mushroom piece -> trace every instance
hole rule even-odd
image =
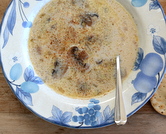
[[[64,75],[66,72],[68,68],[68,67],[65,63],[64,64],[62,60],[56,60],[54,63],[54,69],[52,69],[52,75],[54,78],[61,79]]]
[[[95,13],[86,13],[85,15],[81,16],[81,24],[83,27],[88,26],[92,26],[92,25],[96,20],[97,17],[98,19],[99,15]]]
[[[70,60],[69,61],[72,66],[74,65],[78,70],[83,71],[87,70],[89,67],[90,66],[86,63],[84,63],[84,60],[88,59],[88,54],[84,51],[86,50],[78,50],[80,49],[76,46],[74,46],[70,48],[68,52],[69,59],[72,59]]]

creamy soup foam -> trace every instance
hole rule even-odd
[[[132,17],[124,7],[115,0],[52,0],[42,8],[36,17],[30,32],[29,43],[29,51],[31,60],[36,72],[43,80],[46,84],[56,92],[65,96],[73,98],[87,99],[106,94],[115,88],[116,73],[115,68],[115,59],[117,55],[121,55],[121,65],[123,78],[127,77],[133,67],[137,55],[138,47],[138,39],[137,28]]]

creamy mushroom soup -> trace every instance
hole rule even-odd
[[[133,68],[138,49],[138,38],[136,25],[132,17],[124,7],[115,0],[52,0],[42,8],[36,17],[30,32],[29,43],[29,50],[31,61],[36,72],[50,88],[59,94],[72,98],[86,99],[104,95],[115,89],[116,82],[115,59],[117,55],[121,55],[121,66],[123,79],[127,77]]]

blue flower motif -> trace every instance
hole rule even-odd
[[[156,29],[155,28],[151,28],[150,31],[152,34],[156,33]]]
[[[149,25],[148,29],[147,30],[147,34],[152,35],[157,34],[160,30],[159,26]]]
[[[17,62],[18,61],[18,57],[16,56],[15,56],[12,58],[13,62]]]
[[[17,63],[21,63],[22,62],[22,58],[23,58],[21,53],[17,52],[14,52],[10,53],[9,57],[7,57],[8,59],[6,60],[8,60],[10,65],[12,66]]]

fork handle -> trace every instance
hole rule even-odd
[[[117,74],[117,81],[116,85],[117,85],[116,89],[115,98],[115,123],[118,125],[123,125],[127,122],[127,118],[124,104],[122,93],[122,87],[121,78],[120,63],[120,56],[117,56],[116,58]]]

